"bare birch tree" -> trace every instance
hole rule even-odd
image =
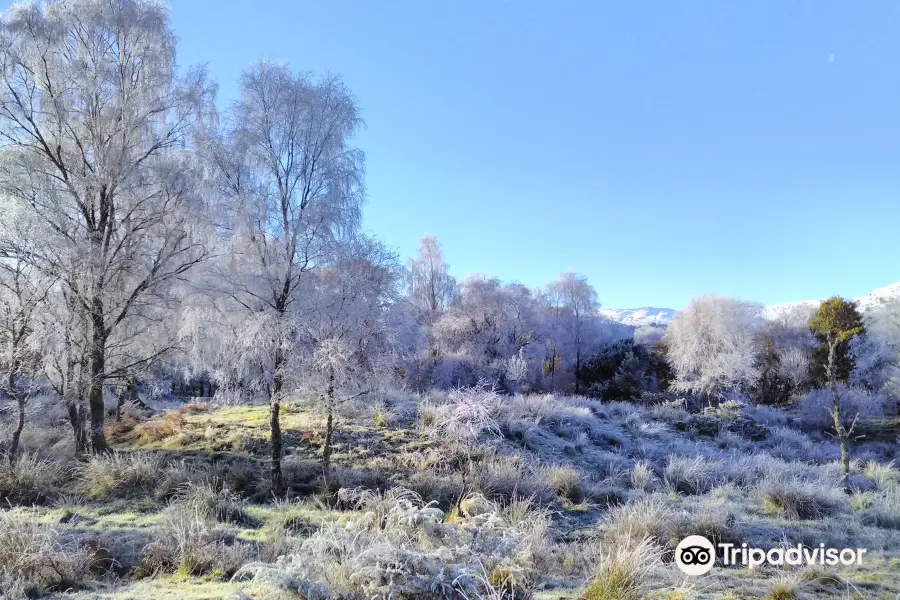
[[[19,4],[5,14],[0,27],[0,138],[4,143],[0,157],[0,187],[34,227],[36,246],[26,251],[13,239],[2,240],[2,253],[27,261],[47,276],[57,278],[71,300],[87,319],[85,392],[90,409],[90,440],[93,451],[105,451],[103,390],[105,381],[152,361],[170,348],[169,344],[135,344],[136,337],[145,336],[159,318],[153,314],[167,302],[168,286],[204,257],[196,216],[202,209],[189,142],[211,92],[201,71],[179,78],[175,65],[175,41],[164,6],[150,0],[75,0]]]
[[[286,378],[290,365],[295,365],[296,314],[307,274],[327,262],[334,250],[337,238],[358,228],[363,198],[364,153],[348,145],[350,138],[362,124],[355,101],[338,78],[329,76],[316,81],[306,74],[294,74],[285,65],[261,62],[242,76],[240,97],[233,107],[223,141],[214,153],[223,192],[231,201],[227,232],[227,255],[218,264],[218,279],[229,284],[220,291],[228,300],[223,310],[235,313],[226,317],[232,327],[243,318],[253,323],[258,350],[251,356],[255,366],[250,385],[264,392],[270,405],[271,479],[276,495],[283,491],[280,407],[287,393]]]

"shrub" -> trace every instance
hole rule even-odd
[[[712,461],[700,456],[689,458],[674,455],[669,457],[664,473],[664,480],[669,490],[688,494],[701,494],[707,492],[721,480],[723,465],[720,461]]]
[[[41,460],[36,453],[22,452],[11,463],[4,460],[0,466],[0,500],[7,500],[14,503],[29,504],[38,502],[54,494],[56,486],[60,483],[64,470],[60,463],[50,460]]]
[[[662,551],[648,538],[636,543],[617,545],[612,552],[602,555],[595,577],[581,596],[581,600],[642,600],[647,597],[652,587],[652,573],[662,565]]]
[[[150,486],[159,480],[161,471],[160,461],[150,453],[136,452],[134,453],[117,453],[101,455],[91,455],[86,462],[77,469],[78,479],[76,488],[88,498],[98,499],[113,495],[126,495]]]
[[[655,364],[647,347],[636,343],[631,338],[611,344],[587,360],[576,374],[587,395],[607,400],[629,400],[640,397],[644,391],[649,391],[657,381],[654,375]]]
[[[760,483],[756,490],[763,514],[776,515],[793,520],[806,520],[823,518],[836,512],[839,507],[838,495],[832,490],[823,490],[818,486],[814,484],[795,479],[767,479]]]

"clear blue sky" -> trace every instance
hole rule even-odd
[[[257,58],[282,58],[299,70],[339,72],[357,97],[368,127],[356,140],[367,156],[365,227],[408,257],[424,232],[438,235],[455,275],[481,272],[537,286],[570,269],[588,276],[606,307],[660,306],[678,308],[707,290],[768,303],[823,297],[831,294],[860,295],[900,279],[900,6],[891,1],[636,2],[469,0],[265,1],[171,0],[173,25],[180,39],[179,63],[206,63],[219,85],[222,104],[233,98],[240,71]]]

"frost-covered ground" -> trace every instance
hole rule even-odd
[[[839,447],[825,432],[823,399],[816,396],[789,410],[728,404],[706,413],[690,414],[674,402],[636,405],[548,395],[502,396],[481,390],[420,397],[397,393],[355,403],[340,416],[334,465],[326,479],[319,456],[324,424],[318,413],[302,404],[283,407],[289,498],[273,499],[267,484],[267,407],[192,405],[146,418],[132,412],[109,431],[117,454],[74,462],[66,428],[31,420],[24,439],[28,454],[0,472],[4,509],[0,514],[0,597],[163,598],[585,598],[589,600],[655,598],[896,598],[900,592],[900,474],[894,465],[899,427],[894,406],[862,404],[862,438],[854,447],[853,472],[846,486],[836,462]],[[716,568],[704,577],[687,577],[672,563],[676,543],[689,534],[762,548],[802,545],[867,548],[862,566]]]

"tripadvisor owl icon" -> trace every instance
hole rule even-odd
[[[715,548],[712,542],[703,536],[692,535],[681,540],[675,551],[675,561],[678,567],[687,575],[696,576],[707,574],[715,563]]]

